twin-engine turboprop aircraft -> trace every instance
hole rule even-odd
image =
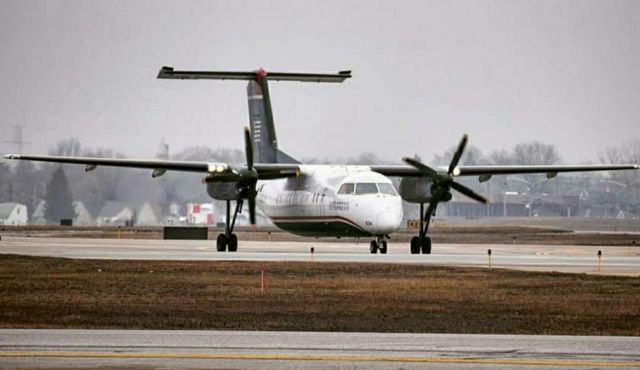
[[[256,205],[280,228],[295,234],[318,237],[372,237],[370,253],[386,253],[389,235],[400,228],[402,221],[402,200],[419,204],[421,217],[418,235],[412,238],[409,249],[412,254],[431,253],[431,242],[427,235],[429,225],[439,203],[449,201],[453,189],[479,202],[486,203],[486,198],[454,180],[460,176],[478,176],[480,182],[487,181],[494,175],[533,173],[545,173],[550,178],[561,172],[598,171],[639,169],[638,164],[555,166],[458,166],[468,140],[464,135],[448,167],[434,169],[414,159],[404,158],[405,165],[379,165],[361,166],[339,165],[303,165],[278,148],[268,86],[268,80],[337,83],[351,77],[351,71],[343,71],[333,74],[285,73],[267,72],[262,69],[251,72],[177,71],[170,67],[163,67],[158,74],[159,79],[191,79],[246,80],[249,110],[250,128],[244,130],[246,165],[210,162],[22,155],[7,155],[3,158],[51,162],[84,164],[87,172],[99,166],[133,167],[151,169],[153,177],[161,176],[168,170],[206,173],[206,190],[212,198],[226,201],[226,230],[217,236],[217,250],[235,252],[238,246],[237,236],[233,232],[236,218],[246,199],[251,223],[255,224]],[[401,177],[399,192],[395,189],[389,177]],[[235,201],[235,208],[231,217],[231,201]]]

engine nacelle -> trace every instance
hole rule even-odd
[[[433,183],[431,179],[426,177],[419,177],[413,178],[409,177],[405,177],[400,182],[398,190],[403,200],[412,203],[429,203],[433,195],[434,190],[433,187]],[[440,200],[443,203],[452,199],[452,194],[447,191]]]
[[[403,199],[404,200],[411,203],[428,203],[432,196],[431,188],[433,184],[430,178],[425,177],[406,177],[401,179],[398,189],[398,191]]]
[[[234,181],[232,182],[206,182],[206,189],[208,194],[213,198],[219,200],[238,200],[243,199],[243,192],[245,187],[238,181]]]

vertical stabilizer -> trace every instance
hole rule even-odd
[[[277,150],[277,140],[274,126],[270,100],[266,81],[263,78],[261,83],[252,80],[248,82],[247,93],[249,112],[250,127],[256,160],[261,163],[277,163],[278,159]]]

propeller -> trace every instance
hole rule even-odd
[[[246,196],[248,200],[250,224],[255,225],[256,223],[256,196],[257,194],[256,187],[258,175],[254,168],[253,146],[251,140],[251,136],[249,128],[245,127],[244,137],[245,145],[246,162],[247,166],[246,171],[243,171],[243,175],[246,179],[245,181],[246,185],[245,186]]]
[[[456,149],[446,172],[439,172],[415,159],[406,157],[402,160],[419,170],[425,176],[433,180],[432,197],[427,212],[424,216],[431,214],[441,200],[449,193],[452,188],[470,198],[482,203],[486,203],[487,199],[459,182],[454,181],[454,177],[459,175],[458,164],[463,154],[468,141],[468,135],[465,134]]]

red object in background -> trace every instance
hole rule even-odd
[[[207,214],[207,224],[211,225],[212,223],[213,225],[213,214]]]
[[[193,206],[193,210],[192,213],[200,213],[200,205],[198,204],[194,204]]]

